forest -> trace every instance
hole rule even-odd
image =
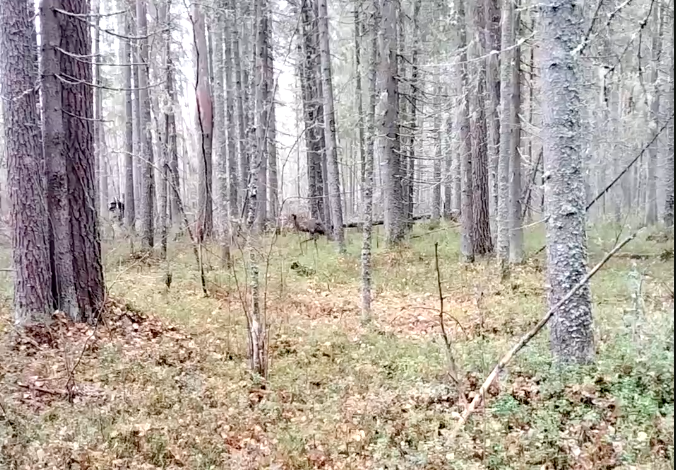
[[[570,470],[666,470],[674,468],[674,2],[670,0],[0,0],[0,469],[385,470],[505,469]]]

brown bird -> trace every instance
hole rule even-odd
[[[292,214],[292,218],[294,227],[297,232],[309,233],[310,238],[300,243],[302,253],[302,245],[310,241],[313,241],[315,245],[315,249],[317,250],[317,239],[321,236],[328,236],[328,233],[322,222],[312,218],[306,219],[299,219],[296,214]]]

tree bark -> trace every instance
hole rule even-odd
[[[405,236],[406,224],[405,210],[403,202],[402,170],[400,153],[399,132],[398,54],[397,33],[397,0],[383,0],[380,13],[381,23],[381,31],[379,41],[380,66],[378,84],[378,90],[380,101],[376,114],[379,126],[379,147],[385,167],[384,189],[385,197],[385,222],[386,240],[389,245],[399,244]]]
[[[587,254],[585,192],[583,172],[583,134],[581,89],[582,83],[578,56],[574,51],[582,41],[583,9],[577,0],[557,0],[541,6],[541,20],[543,124],[544,161],[549,178],[545,185],[545,202],[547,221],[549,303],[552,308],[576,285],[584,278],[587,272]],[[555,314],[551,328],[551,346],[555,359],[561,362],[588,363],[594,360],[594,340],[590,290],[587,285],[571,298],[566,307]]]
[[[433,165],[433,179],[432,215],[432,222],[439,222],[442,212],[442,182],[441,178],[442,160],[443,157],[441,144],[442,142],[442,114],[443,110],[441,108],[443,89],[439,84],[436,88],[436,100],[439,104],[434,111],[434,134],[435,142],[434,147],[435,151]]]
[[[104,288],[99,227],[96,206],[96,190],[95,157],[93,150],[93,90],[88,84],[92,82],[92,68],[85,62],[76,58],[91,55],[91,38],[88,24],[80,20],[76,15],[89,15],[88,3],[83,0],[62,0],[62,8],[75,16],[61,16],[61,47],[71,55],[61,54],[60,59],[61,74],[70,82],[62,85],[62,101],[65,136],[66,169],[68,176],[68,195],[72,240],[73,264],[79,308],[79,320],[92,324],[99,322],[104,300]]]
[[[268,42],[266,79],[268,96],[266,97],[269,108],[269,113],[267,129],[268,175],[267,185],[269,189],[269,198],[270,216],[276,225],[280,210],[279,191],[279,180],[277,156],[276,98],[277,89],[277,85],[274,73],[274,56],[272,30],[272,20],[270,17],[267,23],[267,42]]]
[[[667,227],[674,227],[674,158],[674,118],[672,117],[668,127],[667,140],[667,150],[665,155],[664,174],[664,222]],[[668,95],[668,101],[671,105],[671,111],[674,112],[674,44],[672,35],[672,41],[670,53],[670,64],[669,71],[670,77]]]
[[[171,53],[171,26],[169,22],[169,11],[172,4],[168,1],[158,6],[158,24],[165,29],[163,36],[163,58],[166,80],[166,100],[163,106],[163,128],[164,140],[162,150],[160,154],[161,160],[160,164],[159,209],[160,239],[160,251],[161,259],[166,260],[167,256],[168,234],[168,221],[170,213],[169,200],[169,181],[170,152],[175,151],[175,132],[172,136],[173,94],[173,85]],[[174,142],[170,144],[172,138]]]
[[[342,199],[337,147],[336,128],[336,120],[334,106],[334,100],[330,49],[329,22],[328,15],[327,0],[318,0],[318,26],[320,50],[321,73],[323,93],[324,131],[326,147],[327,174],[330,194],[329,198],[331,206],[331,220],[333,227],[333,239],[337,245],[338,251],[342,253],[346,251],[344,236]]]
[[[235,85],[237,81],[237,71],[234,65],[234,60],[233,43],[232,38],[234,34],[235,24],[233,11],[234,7],[231,1],[225,0],[225,6],[230,10],[225,13],[224,26],[225,75],[226,93],[227,148],[228,208],[228,226],[231,231],[231,224],[239,215],[238,206],[240,187],[238,183],[239,180],[237,152],[238,133],[236,115],[237,93],[235,89]]]
[[[499,109],[501,105],[501,63],[507,56],[505,52],[495,53],[501,50],[501,15],[499,3],[502,0],[484,0],[484,11],[486,20],[485,31],[485,45],[484,54],[489,54],[486,61],[486,86],[487,92],[486,117],[488,144],[487,144],[489,172],[489,214],[494,215],[499,211],[499,171],[501,128]],[[508,56],[512,55],[514,51],[509,51]]]
[[[256,112],[255,121],[256,140],[253,150],[257,155],[258,170],[256,176],[258,180],[257,191],[256,225],[258,232],[264,232],[267,219],[267,191],[268,157],[268,130],[270,111],[268,83],[268,70],[269,62],[267,57],[268,51],[268,31],[269,7],[268,0],[256,0],[256,44],[255,49],[256,65],[254,71],[255,95],[255,108]]]
[[[515,61],[514,49],[509,49],[513,46],[515,39],[515,26],[513,0],[504,0],[502,7],[502,43],[507,50],[502,53],[502,60],[500,68],[500,79],[501,93],[500,114],[502,118],[500,124],[499,153],[499,163],[497,175],[497,185],[498,193],[497,208],[498,222],[497,251],[499,261],[504,276],[508,267],[510,251],[510,217],[511,213],[510,188],[510,165],[512,158],[511,152],[514,148],[512,140],[513,136],[514,123],[513,100],[514,86],[512,81],[514,77],[513,69],[519,65]]]
[[[663,25],[660,2],[655,1],[652,7],[652,46],[651,69],[649,77],[649,81],[653,88],[649,100],[650,124],[653,138],[660,128],[660,104],[661,98],[660,75],[660,58],[662,51],[662,33]],[[646,202],[646,225],[655,225],[658,221],[657,176],[657,168],[659,156],[659,143],[655,142],[651,147],[648,153],[647,169]]]
[[[368,128],[368,134],[365,148],[363,198],[364,202],[363,221],[363,240],[361,258],[361,286],[362,318],[363,322],[370,322],[371,318],[372,288],[372,249],[373,225],[374,162],[375,146],[376,135],[375,112],[377,101],[378,32],[380,28],[379,21],[379,0],[373,0],[372,7],[373,7],[370,36],[372,44],[369,61],[369,104],[367,120]]]
[[[48,322],[53,311],[52,282],[49,253],[49,232],[47,208],[44,202],[46,195],[42,175],[43,166],[38,106],[39,98],[36,86],[38,79],[37,63],[33,59],[35,28],[33,20],[34,3],[23,0],[8,0],[0,3],[0,86],[8,175],[8,184],[12,225],[12,256],[14,267],[14,295],[13,304],[15,324],[19,326]],[[46,46],[43,34],[43,46],[54,52],[53,38],[49,38]],[[52,7],[44,1],[40,10]],[[59,81],[52,75],[52,84]]]
[[[154,245],[154,217],[155,195],[154,168],[154,157],[152,141],[151,110],[149,91],[149,71],[150,67],[147,34],[147,28],[146,5],[145,0],[136,0],[137,28],[137,34],[143,38],[138,41],[139,52],[138,57],[139,61],[138,74],[140,130],[141,151],[140,156],[142,163],[143,174],[142,179],[143,198],[142,211],[142,245],[145,250],[151,250]]]
[[[44,156],[47,178],[47,204],[50,226],[49,238],[52,272],[52,294],[57,308],[65,313],[70,319],[77,320],[81,319],[75,282],[69,202],[68,199],[68,178],[65,149],[65,134],[62,110],[62,81],[58,78],[61,71],[60,54],[56,48],[61,46],[61,30],[55,9],[62,8],[59,0],[44,0],[40,6],[41,33],[42,39],[41,64],[42,74],[42,120]]]
[[[474,218],[472,240],[475,255],[486,255],[493,252],[493,243],[491,235],[490,216],[490,200],[487,125],[485,113],[485,102],[486,66],[483,56],[486,50],[485,36],[483,32],[486,25],[483,8],[474,3],[472,17],[473,28],[470,25],[475,37],[475,41],[469,48],[470,54],[469,59],[473,66],[473,85],[470,92],[470,102],[472,153],[472,174],[473,214]]]
[[[108,173],[106,165],[106,152],[105,131],[103,113],[103,91],[101,87],[97,86],[94,91],[95,95],[95,110],[94,115],[96,120],[94,126],[94,134],[96,158],[96,162],[98,182],[99,212],[100,217],[105,221],[108,217],[108,207],[109,203],[108,186]],[[99,29],[101,6],[101,0],[93,0],[93,14],[97,15],[93,20],[96,26],[93,29],[93,46],[94,76],[94,84],[101,85],[102,81],[102,69],[100,65],[102,61],[100,42],[100,33]]]
[[[360,170],[359,177],[359,185],[363,193],[366,182],[366,134],[363,97],[362,70],[362,49],[361,45],[363,32],[361,11],[363,0],[355,0],[353,13],[354,23],[354,51],[355,73],[355,82],[357,122],[359,157]]]
[[[404,195],[406,199],[406,217],[409,224],[413,222],[415,206],[416,156],[416,151],[418,127],[418,111],[420,92],[419,73],[420,75],[419,66],[421,42],[420,22],[421,0],[415,0],[413,7],[413,45],[411,55],[410,102],[411,113],[407,131],[410,135],[407,142],[408,154],[406,173],[406,194]]]
[[[243,210],[247,196],[248,185],[249,167],[247,136],[246,130],[248,121],[245,109],[246,82],[242,62],[242,53],[240,41],[239,24],[240,19],[239,10],[239,2],[236,0],[231,0],[231,5],[233,13],[233,20],[231,25],[230,38],[232,45],[232,52],[233,56],[232,60],[234,80],[233,97],[235,104],[237,116],[237,129],[239,162],[238,185],[238,213],[244,216]]]
[[[216,179],[218,183],[217,201],[216,203],[219,222],[218,232],[219,242],[221,246],[222,263],[227,267],[230,263],[229,224],[229,213],[228,152],[229,138],[227,117],[225,76],[231,72],[227,68],[224,47],[224,33],[226,28],[225,11],[227,6],[225,1],[219,1],[215,6],[212,19],[215,23],[211,29],[212,46],[211,50],[212,56],[213,71],[214,123],[214,134],[213,138],[216,161]]]
[[[473,263],[475,259],[475,253],[473,240],[474,224],[473,208],[474,204],[474,195],[472,189],[472,149],[470,111],[470,101],[467,95],[470,91],[470,85],[468,73],[467,52],[467,31],[464,25],[468,23],[465,11],[465,0],[456,0],[457,18],[459,41],[458,47],[460,51],[459,62],[456,66],[459,70],[460,86],[460,103],[457,109],[455,129],[459,129],[459,137],[458,154],[460,159],[461,189],[461,253],[465,262]]]
[[[213,167],[212,160],[213,126],[214,121],[213,114],[212,92],[209,77],[209,59],[204,14],[200,5],[194,5],[192,12],[194,43],[196,58],[196,86],[197,114],[198,130],[200,134],[198,138],[199,185],[198,192],[198,211],[197,235],[199,242],[212,237],[213,228]]]
[[[135,227],[136,212],[135,203],[134,172],[133,124],[134,120],[132,101],[133,97],[132,90],[132,66],[123,67],[123,82],[125,90],[125,154],[124,158],[125,166],[125,193],[123,199],[125,206],[125,222],[127,229],[133,234]],[[123,62],[131,64],[133,60],[131,52],[131,40],[127,39],[121,39]],[[125,27],[124,31],[126,36],[132,36],[131,18],[125,15],[124,23]]]
[[[510,176],[510,263],[519,264],[523,262],[524,256],[523,213],[521,199],[523,191],[522,186],[521,128],[520,116],[521,112],[521,50],[519,46],[514,48],[514,61],[511,71],[512,75],[511,79],[512,85],[511,96],[512,102],[510,108],[510,121],[512,125],[510,131]],[[520,21],[519,13],[514,14],[514,44],[516,44]],[[516,9],[517,5],[511,4],[510,8]]]

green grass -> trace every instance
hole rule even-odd
[[[19,469],[63,468],[318,469],[523,469],[610,468],[673,469],[674,430],[673,303],[673,264],[658,257],[674,243],[647,241],[648,232],[627,249],[650,257],[613,260],[592,282],[598,356],[594,366],[563,369],[552,364],[546,331],[533,340],[502,375],[485,408],[479,410],[454,443],[449,436],[463,407],[449,377],[438,329],[434,243],[439,243],[440,267],[455,354],[471,389],[476,388],[500,356],[545,313],[544,255],[515,270],[507,283],[501,283],[493,262],[482,260],[472,267],[459,264],[458,235],[454,229],[433,230],[420,223],[404,247],[386,250],[379,233],[374,256],[375,278],[374,325],[362,326],[359,309],[360,233],[348,235],[348,254],[341,258],[326,241],[305,244],[301,255],[298,236],[288,235],[266,241],[264,252],[272,254],[266,266],[267,306],[270,328],[271,374],[264,385],[247,371],[245,322],[241,302],[246,296],[245,272],[238,256],[234,270],[222,270],[217,247],[207,247],[205,254],[211,298],[203,297],[193,256],[187,244],[172,245],[167,264],[130,261],[126,244],[107,245],[105,263],[110,296],[177,327],[150,335],[154,327],[142,324],[138,334],[126,320],[101,330],[95,350],[87,351],[76,373],[76,382],[97,392],[83,394],[73,402],[17,387],[39,375],[51,390],[64,386],[65,364],[81,352],[80,332],[63,338],[60,350],[43,350],[31,356],[12,349],[16,341],[5,312],[0,354],[8,359],[0,368],[0,468]],[[606,226],[590,231],[591,263],[597,262],[618,236],[618,228]],[[528,250],[535,251],[545,240],[540,226],[527,236]],[[289,269],[293,261],[313,270],[302,275]],[[164,275],[168,268],[173,274],[172,290],[166,291]],[[11,286],[6,281],[0,288],[8,296]]]

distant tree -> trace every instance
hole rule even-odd
[[[194,4],[191,12],[194,38],[194,45],[196,56],[196,87],[198,138],[198,166],[199,172],[198,195],[198,208],[197,235],[200,242],[211,237],[213,229],[213,176],[212,153],[214,116],[213,115],[213,100],[209,69],[209,56],[206,35],[206,29],[203,6]]]
[[[545,188],[545,205],[547,212],[547,231],[549,304],[552,308],[576,285],[584,278],[587,272],[586,206],[583,167],[583,135],[580,58],[575,51],[583,39],[583,10],[577,0],[557,0],[542,6],[540,15],[542,56],[541,60],[543,104],[543,138],[545,166],[549,175]],[[594,360],[594,340],[590,290],[588,286],[583,288],[561,309],[554,316],[551,328],[551,347],[556,360],[561,362],[588,363]]]
[[[470,2],[471,8],[471,14],[468,23],[468,35],[473,34],[474,38],[469,47],[468,59],[471,63],[472,85],[469,91],[472,168],[473,213],[474,221],[472,225],[472,241],[475,255],[485,255],[493,252],[493,245],[490,222],[490,198],[487,124],[485,100],[487,82],[485,53],[487,49],[485,31],[486,25],[485,12],[483,7],[477,3]]]
[[[378,148],[385,166],[384,186],[385,206],[385,224],[386,238],[389,245],[399,244],[404,239],[406,228],[406,217],[403,198],[402,171],[399,136],[399,106],[397,20],[399,2],[395,0],[383,0],[381,5],[379,14],[381,23],[379,39],[379,63],[378,93],[380,100],[376,112],[376,118],[378,125],[379,144]]]
[[[459,130],[459,139],[457,152],[460,157],[461,191],[461,250],[462,256],[466,262],[475,262],[475,252],[473,240],[474,228],[474,216],[473,212],[474,196],[472,189],[472,177],[473,171],[470,111],[470,102],[467,92],[470,86],[468,72],[467,57],[467,31],[464,26],[467,22],[465,7],[465,0],[456,0],[456,23],[461,26],[458,29],[458,48],[461,52],[456,66],[460,83],[458,89],[460,93],[459,104],[456,109],[456,124],[455,128]]]
[[[328,13],[327,0],[318,0],[318,22],[321,74],[321,78],[323,90],[324,131],[326,147],[326,155],[328,183],[330,193],[331,215],[331,220],[333,228],[333,237],[340,252],[345,252],[345,246],[343,220],[342,194],[338,156],[336,129],[336,118],[333,88]]]
[[[500,78],[501,91],[500,116],[499,162],[497,177],[497,187],[498,191],[497,212],[498,219],[497,250],[498,258],[504,274],[509,261],[511,233],[510,214],[511,216],[510,166],[512,158],[511,152],[515,150],[513,143],[513,132],[515,124],[514,119],[517,115],[513,111],[514,104],[513,95],[515,88],[513,83],[514,75],[513,70],[516,66],[514,48],[515,28],[513,0],[504,0],[502,8],[502,44],[511,49],[502,54]]]
[[[665,156],[665,165],[664,172],[665,178],[664,203],[664,222],[666,226],[673,227],[674,223],[674,130],[674,119],[673,115],[668,125],[667,144],[667,150]],[[671,103],[671,110],[674,111],[674,51],[673,34],[670,50],[669,83],[668,96],[668,102]],[[673,18],[672,23],[673,28]]]
[[[151,107],[149,92],[149,71],[150,67],[146,5],[146,0],[136,0],[136,9],[137,31],[140,38],[138,42],[138,57],[139,65],[137,69],[138,73],[138,99],[140,135],[142,167],[142,187],[143,191],[142,198],[142,244],[144,249],[149,250],[154,247],[154,212],[155,206],[154,155],[152,142]]]
[[[661,13],[661,2],[656,1],[651,4],[652,12],[651,25],[652,39],[650,73],[648,79],[652,92],[648,97],[652,134],[654,138],[660,127],[660,106],[661,98],[660,69],[660,58],[662,54],[663,28],[663,19]],[[649,151],[647,166],[648,170],[647,179],[647,187],[645,215],[647,224],[652,225],[658,222],[658,202],[657,193],[658,179],[657,172],[659,153],[659,142],[654,142]]]
[[[124,112],[125,122],[124,143],[125,147],[124,166],[125,194],[124,192],[125,216],[125,223],[128,230],[133,233],[135,229],[136,213],[134,179],[134,158],[133,135],[133,124],[134,118],[133,114],[132,67],[123,67],[123,85],[125,89],[124,96],[125,107]],[[121,39],[121,52],[122,62],[131,64],[133,60],[131,52],[131,39]],[[124,14],[124,35],[128,37],[132,35],[133,30],[130,15]]]
[[[368,63],[369,97],[367,121],[368,129],[367,139],[365,147],[363,201],[363,240],[361,258],[361,280],[362,320],[368,323],[371,319],[372,287],[372,258],[373,216],[374,174],[375,146],[376,136],[375,113],[378,98],[377,89],[378,40],[379,24],[379,0],[373,0],[371,7],[370,37],[371,45],[370,55]]]
[[[14,321],[20,326],[49,321],[53,312],[52,279],[50,264],[47,208],[45,204],[46,194],[42,176],[42,154],[40,128],[40,119],[38,113],[38,75],[37,64],[33,59],[35,28],[33,20],[34,3],[23,0],[0,1],[0,85],[8,174],[8,184],[12,222],[12,249],[14,269]]]

